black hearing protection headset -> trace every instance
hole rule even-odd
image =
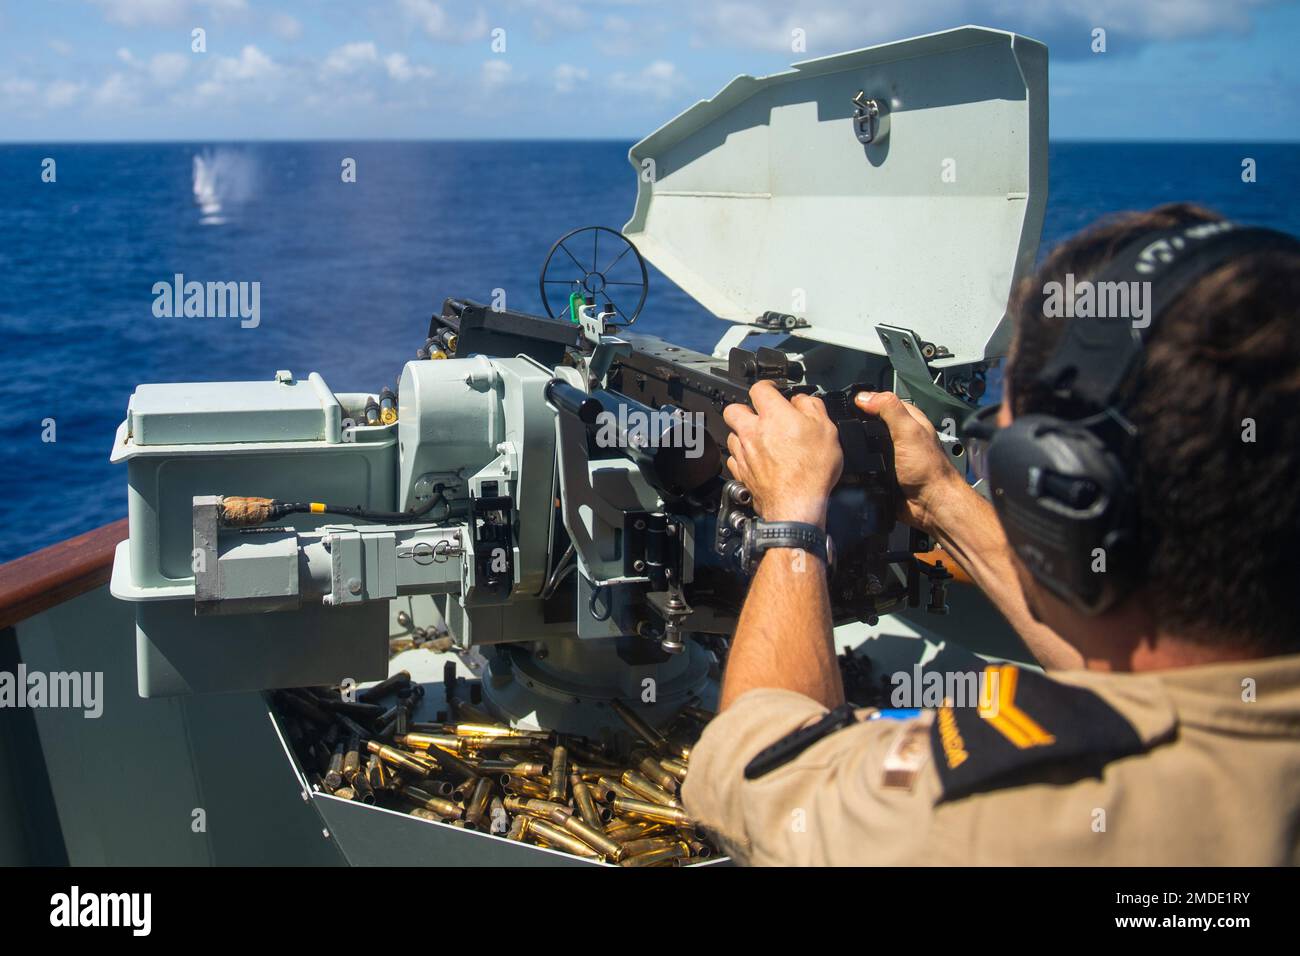
[[[1050,411],[1019,416],[1004,430],[990,429],[992,409],[982,409],[967,422],[966,435],[987,441],[986,461],[991,497],[1010,544],[1038,582],[1083,614],[1096,615],[1115,605],[1142,580],[1137,497],[1132,470],[1139,436],[1126,410],[1141,372],[1144,344],[1152,323],[1194,282],[1232,258],[1264,249],[1300,250],[1300,241],[1285,233],[1215,221],[1149,233],[1126,245],[1096,276],[1089,277],[1097,301],[1107,289],[1146,290],[1142,319],[1083,317],[1070,313],[1058,348],[1037,375],[1037,386],[1052,398]]]

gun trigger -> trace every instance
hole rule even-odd
[[[758,753],[745,767],[743,775],[748,780],[754,780],[788,763],[817,741],[832,733],[857,722],[853,705],[846,703],[830,711],[813,724],[794,731]]]

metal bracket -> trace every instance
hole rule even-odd
[[[752,506],[752,495],[742,483],[733,479],[728,481],[724,485],[715,526],[714,549],[717,554],[725,559],[739,558],[744,535],[745,524],[754,517]]]
[[[931,420],[937,427],[941,427],[944,419],[951,417],[958,427],[975,408],[935,383],[932,373],[923,356],[923,344],[913,330],[881,324],[875,327],[897,377],[907,388],[908,396]]]
[[[326,605],[341,606],[373,600],[390,599],[397,596],[396,535],[387,531],[371,532],[359,529],[352,531],[341,531],[331,534],[329,550],[331,558],[331,592],[322,599]]]
[[[880,108],[877,100],[867,98],[864,91],[859,91],[853,98],[852,102],[854,106],[853,121],[854,130],[857,140],[864,145],[870,145],[876,138],[876,123],[880,113]]]
[[[195,615],[214,613],[220,601],[218,540],[222,496],[197,496],[192,499],[193,542],[192,563],[195,581]]]

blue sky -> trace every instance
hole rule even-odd
[[[1300,137],[1300,6],[1268,0],[935,0],[600,0],[379,0],[349,3],[319,0],[0,0],[0,141],[199,140],[350,138],[638,138],[740,73],[771,74],[798,60],[970,23],[1015,30],[1045,41],[1051,49],[1051,130],[1055,139],[1294,140]],[[1106,53],[1091,51],[1093,29],[1106,30]],[[191,30],[206,31],[206,52],[192,51]],[[798,30],[807,52],[791,49]]]

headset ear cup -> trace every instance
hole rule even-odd
[[[1095,615],[1112,606],[1132,589],[1138,578],[1135,557],[1137,542],[1131,484],[1122,463],[1093,432],[1075,423],[1044,415],[1022,415],[995,435],[987,451],[990,494],[1012,549],[1037,581],[1082,614]]]

